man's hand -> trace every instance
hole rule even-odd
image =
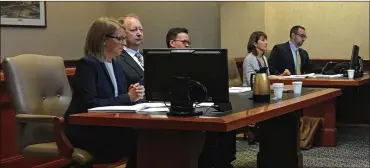
[[[290,76],[291,74],[291,72],[287,69],[283,70],[285,71],[279,76]]]

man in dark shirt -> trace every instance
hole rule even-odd
[[[206,142],[201,154],[200,155],[198,165],[199,168],[231,168],[234,166],[230,163],[237,158],[235,157],[236,153],[236,134],[235,130],[230,132],[207,132],[206,137]],[[188,34],[188,30],[185,28],[170,28],[166,36],[166,43],[168,48],[189,48],[191,44],[189,35]]]
[[[185,28],[172,28],[167,32],[166,39],[166,44],[168,48],[186,48],[190,47],[191,44],[189,35],[188,34],[188,30]]]

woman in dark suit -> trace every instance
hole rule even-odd
[[[129,161],[126,167],[136,167],[136,134],[134,130],[129,128],[90,126],[82,126],[69,124],[69,115],[74,114],[87,112],[89,108],[104,106],[121,105],[130,105],[135,103],[144,96],[144,88],[138,84],[131,85],[127,92],[126,80],[122,69],[119,64],[115,61],[115,57],[119,56],[123,48],[125,38],[121,35],[123,31],[118,22],[110,18],[102,17],[95,21],[91,26],[88,32],[84,49],[85,56],[79,60],[76,70],[72,87],[74,91],[70,105],[65,115],[66,125],[66,131],[68,138],[74,147],[83,149],[89,152],[93,157],[93,164],[108,163],[116,162],[124,157],[129,157]]]

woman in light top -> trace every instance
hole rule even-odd
[[[244,60],[243,63],[243,86],[247,86],[250,87],[251,85],[250,76],[258,71],[263,67],[268,67],[268,64],[267,59],[264,55],[267,49],[267,36],[264,32],[260,31],[256,31],[251,34],[251,35],[247,46],[248,54]],[[289,70],[285,70],[280,76],[286,75],[290,75],[290,74]],[[274,75],[270,75],[270,73],[268,69],[267,71],[267,75],[269,75],[269,78],[275,78],[278,76]]]

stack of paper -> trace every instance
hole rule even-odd
[[[343,77],[343,74],[328,75],[318,74],[316,74],[312,77],[319,78],[339,78]]]
[[[128,106],[109,106],[99,107],[88,109],[88,112],[169,112],[169,109],[170,103],[152,102],[148,103],[142,103],[134,105]],[[214,103],[206,102],[195,105],[197,104],[193,104],[194,107],[210,107],[214,105]]]
[[[139,111],[142,112],[169,112],[170,111],[169,108],[163,107],[165,108],[149,108]]]
[[[297,75],[284,76],[284,78],[291,79],[301,79],[310,77],[314,77],[315,74],[313,73],[309,73],[311,74]]]
[[[146,108],[160,108],[167,107],[171,106],[171,103],[170,102],[166,102],[166,104],[165,104],[161,102],[152,102],[148,103],[144,103]],[[210,107],[214,105],[214,103],[210,102],[203,102],[205,103],[201,103],[197,104],[197,107]],[[194,108],[196,104],[193,104]]]
[[[146,103],[141,103],[145,105],[145,108],[158,108],[165,107],[167,106],[165,105],[170,106],[170,103],[168,102],[166,102],[166,104],[163,102],[150,102]]]
[[[145,105],[146,104],[135,104],[137,105],[125,106],[107,106],[99,107],[88,109],[88,112],[135,112],[140,111],[146,108]]]
[[[251,87],[230,87],[229,89],[229,93],[241,93],[251,91]]]

